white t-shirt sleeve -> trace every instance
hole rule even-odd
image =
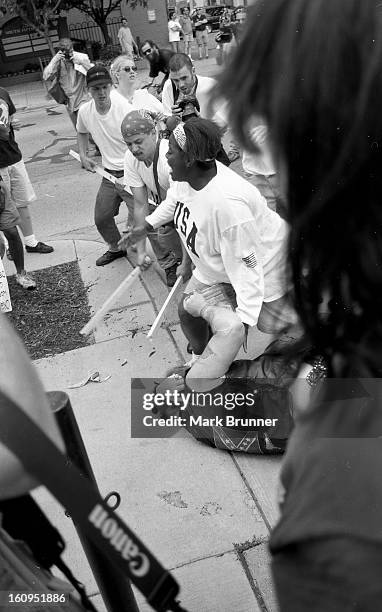
[[[174,98],[172,88],[172,81],[168,78],[164,85],[162,93],[162,97],[163,111],[166,115],[172,115],[172,111],[171,108],[173,106],[174,102]]]
[[[175,193],[175,187],[173,187],[168,190],[167,195],[165,200],[159,204],[153,212],[144,219],[155,229],[167,223],[173,222],[177,199]]]
[[[76,126],[77,132],[82,133],[89,133],[89,130],[86,124],[85,118],[84,107],[84,106],[88,106],[86,105],[82,105],[79,110],[77,117],[77,121]]]
[[[161,101],[159,100],[153,95],[148,92],[146,92],[147,96],[148,106],[148,110],[154,112],[160,113],[164,113],[163,105]]]
[[[142,179],[138,173],[135,167],[135,159],[128,149],[125,154],[124,161],[124,184],[132,188],[137,187],[143,187],[144,183]]]
[[[236,311],[241,320],[251,326],[256,326],[264,298],[264,275],[263,268],[253,237],[257,234],[255,221],[251,220],[231,227],[224,231],[221,238],[221,255],[227,274],[236,293],[237,305]]]

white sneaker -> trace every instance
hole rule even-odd
[[[16,274],[16,281],[23,289],[30,290],[35,289],[37,285],[35,281],[29,276],[25,270],[20,273],[21,274]]]

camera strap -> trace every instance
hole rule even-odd
[[[140,540],[124,523],[102,498],[94,485],[82,476],[80,472],[21,408],[0,390],[0,440],[22,463],[26,471],[47,487],[98,549],[108,558],[110,562],[130,579],[146,598],[148,603],[159,612],[170,610],[182,610],[175,599],[179,591],[179,585],[168,571],[164,569],[158,561]]]

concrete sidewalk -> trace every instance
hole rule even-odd
[[[175,303],[171,306],[163,324],[151,341],[146,338],[146,333],[168,292],[161,272],[154,264],[121,299],[94,334],[95,343],[89,346],[36,361],[35,365],[47,390],[62,390],[68,392],[102,495],[116,489],[123,499],[118,513],[181,583],[181,604],[190,612],[276,612],[277,608],[270,575],[267,542],[269,531],[277,519],[276,488],[280,459],[275,457],[259,457],[218,451],[195,441],[187,432],[181,430],[171,439],[134,439],[130,437],[130,379],[139,376],[161,377],[169,367],[185,360],[185,340],[180,330]],[[104,250],[104,244],[94,239],[93,228],[89,228],[76,240],[70,234],[52,242],[55,252],[51,255],[26,255],[28,271],[71,261],[78,261],[93,313],[132,268],[135,262],[121,259],[104,268],[97,268],[94,261]],[[63,508],[44,490],[40,488],[35,495],[52,521],[60,529],[67,543],[65,560],[79,579],[84,582],[99,612],[105,609],[71,521],[65,516]],[[68,386],[79,381],[96,369],[102,377],[112,376],[105,382],[68,390]],[[249,340],[254,353],[260,353],[270,338],[258,333]],[[141,612],[151,609],[137,593],[137,598]],[[4,261],[8,273],[14,273],[13,265]]]

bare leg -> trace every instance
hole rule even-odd
[[[28,206],[18,207],[18,212],[20,217],[20,221],[19,226],[23,234],[24,238],[30,237],[34,234],[33,230],[32,221],[30,213]],[[31,244],[30,246],[36,246]]]
[[[24,252],[23,245],[18,232],[17,227],[14,228],[3,230],[5,236],[8,242],[9,249],[11,254],[18,274],[20,274],[24,269]]]

